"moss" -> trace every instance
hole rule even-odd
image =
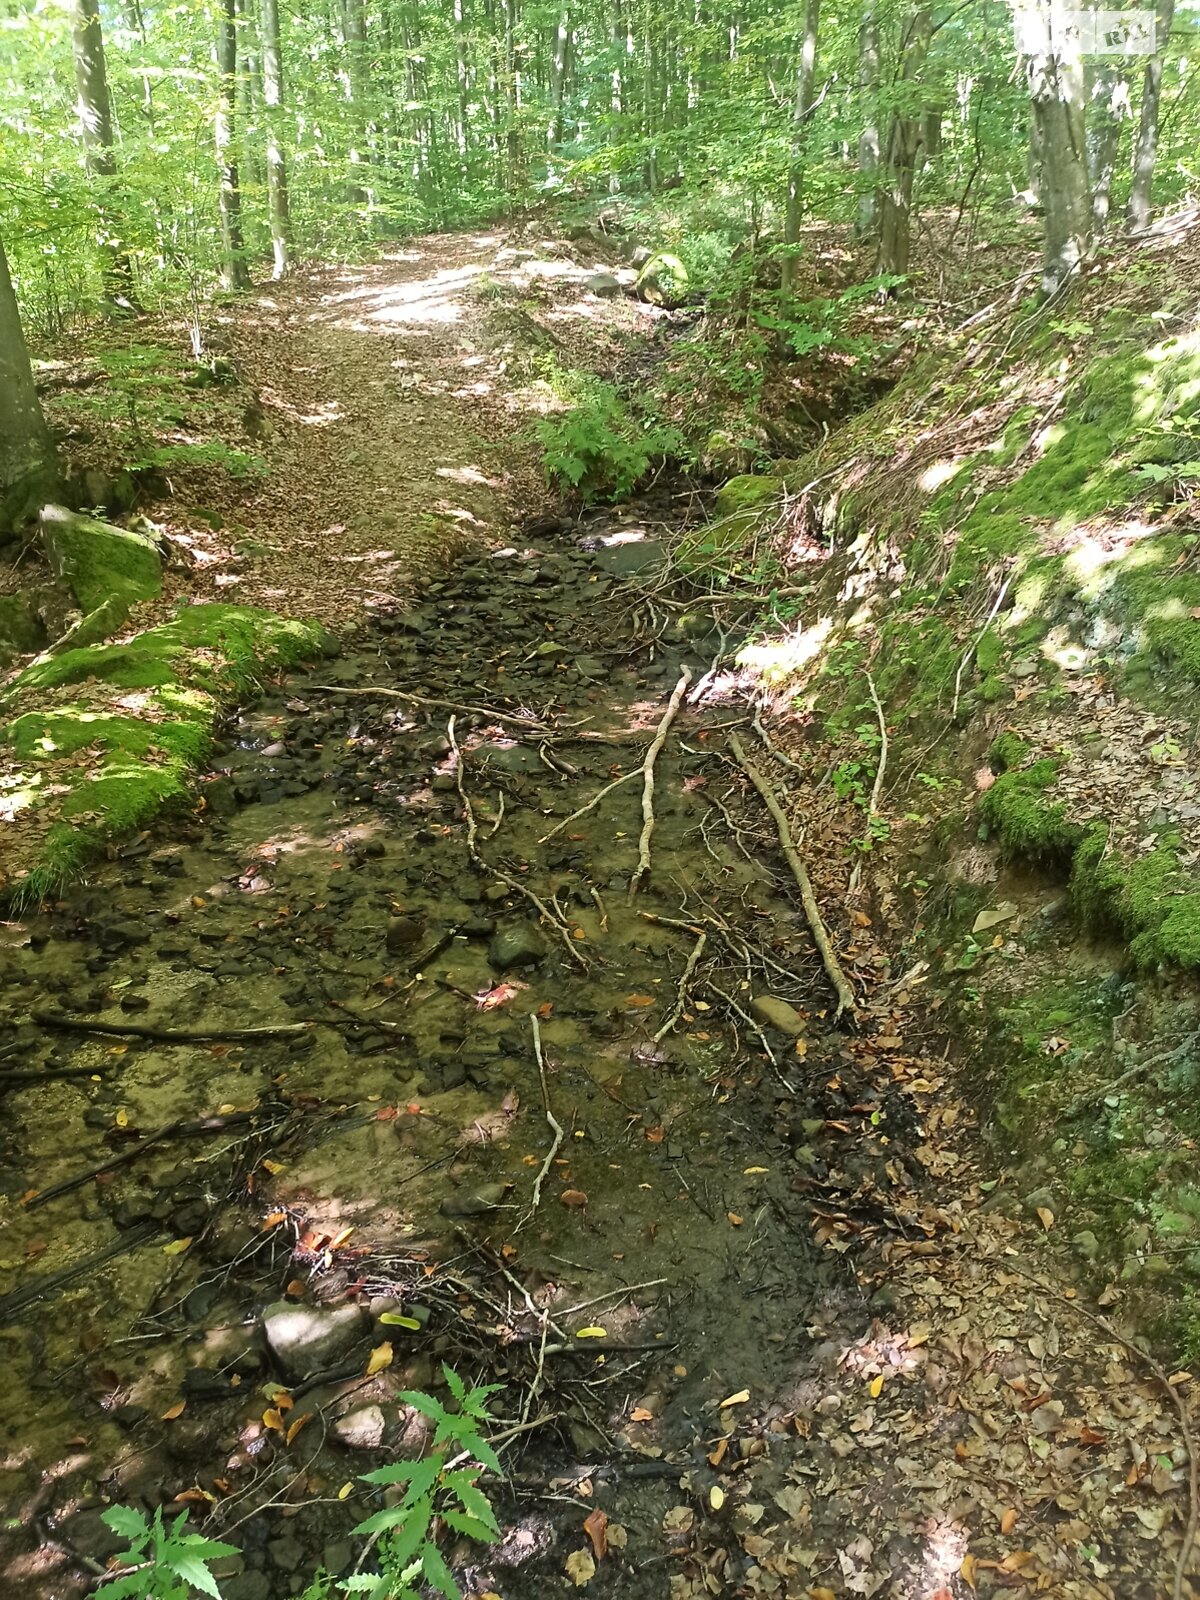
[[[1044,758],[1031,766],[1003,773],[983,796],[980,805],[981,815],[989,830],[997,835],[1007,856],[1052,863],[1070,859],[1083,832],[1082,827],[1068,819],[1065,803],[1047,800],[1046,793],[1057,780],[1057,765],[1051,758]]]
[[[1131,959],[1142,968],[1168,965],[1185,969],[1200,968],[1200,887],[1180,865],[1178,835],[1164,835],[1150,852],[1131,860],[1108,851],[1109,831],[1105,823],[1096,822],[1087,830],[1076,852],[1071,875],[1071,895],[1076,912],[1085,926],[1098,933],[1120,933],[1128,940]]]
[[[17,680],[16,689],[64,687],[91,679],[117,688],[144,688],[144,716],[79,703],[16,716],[2,736],[29,770],[26,776],[32,810],[53,791],[63,818],[48,831],[38,864],[16,892],[28,900],[41,897],[81,870],[108,840],[145,825],[164,808],[188,802],[190,773],[209,755],[214,722],[224,700],[251,692],[268,671],[278,671],[326,649],[331,640],[319,627],[247,608],[214,605],[185,608],[171,624],[145,632],[125,644],[82,648],[30,669]],[[84,750],[95,751],[97,760],[83,768],[71,758]]]
[[[728,480],[717,493],[714,504],[715,516],[722,518],[761,508],[766,503],[778,499],[783,489],[782,479],[748,474],[734,477]]]
[[[85,611],[92,611],[114,597],[129,602],[155,597],[161,593],[161,559],[154,543],[143,535],[53,506],[42,512],[43,538],[50,561],[57,574],[64,579]]]
[[[975,661],[980,674],[986,678],[994,674],[1005,651],[1004,640],[990,627],[978,641],[975,651]]]

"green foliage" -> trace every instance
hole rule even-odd
[[[683,441],[674,429],[629,407],[614,386],[585,373],[560,374],[560,385],[569,400],[567,409],[540,419],[534,431],[543,448],[544,470],[561,485],[578,490],[587,499],[622,496],[629,493],[646,477],[657,462],[683,452]]]
[[[155,446],[130,463],[135,470],[150,468],[168,470],[174,467],[206,467],[223,469],[236,479],[266,475],[266,464],[259,455],[226,445],[223,441],[215,439],[199,443],[186,443]]]
[[[139,1510],[119,1505],[103,1513],[103,1520],[115,1533],[128,1541],[128,1549],[119,1559],[122,1565],[138,1569],[103,1584],[95,1593],[94,1600],[190,1600],[195,1590],[220,1600],[220,1591],[209,1567],[217,1558],[238,1553],[234,1546],[183,1529],[189,1515],[185,1509],[168,1528],[160,1506],[150,1522]]]
[[[421,1392],[403,1392],[400,1398],[435,1424],[430,1453],[418,1461],[400,1461],[363,1475],[363,1481],[385,1488],[404,1487],[402,1499],[358,1524],[355,1533],[376,1535],[382,1573],[377,1577],[361,1573],[338,1585],[343,1594],[362,1594],[370,1600],[419,1600],[419,1590],[428,1584],[447,1600],[461,1600],[461,1591],[435,1543],[432,1530],[435,1516],[456,1533],[483,1543],[498,1541],[500,1533],[490,1501],[475,1483],[481,1466],[454,1466],[451,1462],[466,1458],[502,1476],[503,1466],[481,1433],[489,1420],[487,1401],[502,1385],[467,1387],[450,1367],[443,1363],[443,1372],[457,1410],[451,1411],[434,1398]]]

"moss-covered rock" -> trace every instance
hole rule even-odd
[[[266,677],[333,648],[333,638],[317,625],[292,621],[255,608],[207,605],[184,608],[174,621],[124,642],[75,648],[27,668],[9,690],[9,702],[19,708],[24,694],[37,690],[39,708],[19,712],[0,732],[20,777],[23,809],[29,814],[53,805],[55,821],[46,834],[40,860],[15,892],[37,899],[83,868],[108,840],[144,825],[166,807],[190,801],[192,774],[211,750],[214,723],[223,705],[252,692]]]
[[[156,544],[146,536],[57,506],[44,507],[41,518],[42,539],[51,568],[69,587],[85,611],[91,612],[113,596],[131,602],[158,596],[162,586],[162,562]]]
[[[637,279],[637,289],[644,300],[667,309],[676,309],[686,301],[689,287],[689,277],[686,267],[678,257],[668,252],[659,252],[651,257],[642,268]]]
[[[768,503],[778,500],[783,490],[782,480],[776,477],[752,474],[744,474],[732,478],[718,491],[714,501],[714,517],[720,520],[751,511],[758,512]]]
[[[0,595],[0,666],[6,665],[17,657],[40,649],[45,640],[44,630],[33,612],[25,594]]]

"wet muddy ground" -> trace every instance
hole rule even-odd
[[[300,1593],[318,1565],[346,1572],[362,1550],[349,1531],[373,1506],[359,1472],[421,1444],[421,1420],[396,1394],[442,1386],[439,1364],[505,1387],[494,1406],[515,1480],[496,1497],[510,1536],[486,1572],[509,1593],[538,1593],[541,1562],[562,1573],[562,1543],[595,1503],[629,1534],[605,1567],[611,1592],[661,1593],[666,1580],[639,1571],[687,1464],[699,1464],[729,1394],[786,1390],[815,1300],[839,1294],[838,1262],[813,1251],[807,1203],[792,1188],[825,1112],[814,1108],[796,1041],[825,1030],[829,998],[792,890],[725,822],[741,786],[722,746],[748,709],[713,693],[717,638],[702,616],[648,601],[663,557],[652,527],[632,514],[541,534],[432,581],[349,654],[279,686],[239,719],[204,792],[201,818],[134,843],[68,901],[6,929],[1,1069],[72,1076],[5,1083],[4,1314],[8,1380],[0,1406],[8,1581],[30,1596],[74,1595],[119,1544],[98,1519],[105,1502],[181,1501],[243,1548],[221,1581],[226,1600]],[[631,895],[643,819],[640,765],[686,665],[693,679],[656,764],[651,869]],[[280,1382],[295,1401],[283,1431],[262,1421]],[[387,1343],[392,1361],[367,1379],[369,1352]]]

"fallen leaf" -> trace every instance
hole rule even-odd
[[[583,1549],[568,1555],[565,1565],[567,1575],[577,1587],[583,1587],[595,1576],[596,1568],[592,1555]]]
[[[271,1175],[275,1175],[282,1171],[284,1164],[265,1157],[261,1164],[265,1170]]]
[[[710,1508],[713,1513],[718,1513],[724,1505],[726,1498],[724,1490],[718,1485],[714,1485],[709,1489],[708,1500]]]
[[[170,1242],[162,1247],[162,1253],[171,1256],[182,1254],[189,1248],[192,1242],[192,1237],[188,1236]]]
[[[739,1214],[729,1210],[727,1217],[731,1225],[738,1227],[742,1226],[744,1222],[744,1218]]]
[[[961,1577],[973,1592],[976,1587],[976,1576],[977,1560],[969,1551],[963,1558],[959,1571]]]
[[[592,1545],[596,1561],[602,1561],[607,1553],[608,1545],[607,1532],[609,1516],[597,1506],[584,1521],[583,1527]]]
[[[282,1415],[279,1409],[274,1407],[269,1407],[262,1413],[262,1423],[265,1428],[272,1431],[284,1432],[284,1425]]]
[[[871,1382],[869,1386],[869,1393],[872,1399],[877,1399],[882,1392],[884,1385],[884,1375],[880,1372]]]
[[[186,1408],[186,1400],[180,1399],[171,1405],[162,1415],[162,1420],[169,1421],[174,1420],[183,1414]]]
[[[1048,1207],[1037,1207],[1037,1214],[1043,1226],[1046,1230],[1050,1230],[1055,1224],[1055,1215]]]
[[[422,1325],[419,1320],[396,1313],[382,1313],[378,1319],[381,1325],[400,1327],[410,1331],[420,1331]]]
[[[354,1492],[354,1482],[348,1481],[337,1491],[337,1498],[340,1502],[346,1500]]]
[[[127,1110],[123,1107],[118,1109],[115,1115],[115,1125],[120,1128],[127,1128],[129,1124],[129,1116]]]
[[[561,1203],[570,1208],[582,1208],[588,1204],[588,1198],[585,1192],[577,1189],[566,1189],[560,1196]]]
[[[582,1339],[586,1339],[607,1338],[607,1329],[597,1326],[590,1326],[576,1331],[576,1337]]]
[[[313,1413],[307,1412],[299,1416],[288,1426],[285,1437],[285,1444],[290,1446],[299,1431],[311,1420]]]
[[[393,1360],[393,1348],[390,1342],[385,1342],[372,1349],[365,1376],[369,1377],[373,1376],[391,1365]]]
[[[641,1406],[635,1406],[631,1413],[631,1421],[636,1422],[649,1422],[654,1420],[654,1413],[645,1407]]]
[[[1019,1514],[1016,1509],[1011,1507],[1004,1510],[1001,1516],[999,1525],[1001,1534],[1006,1536],[1012,1532],[1019,1519]]]
[[[750,1391],[747,1389],[743,1389],[733,1394],[732,1394],[720,1402],[719,1409],[724,1409],[745,1403],[750,1399]]]

